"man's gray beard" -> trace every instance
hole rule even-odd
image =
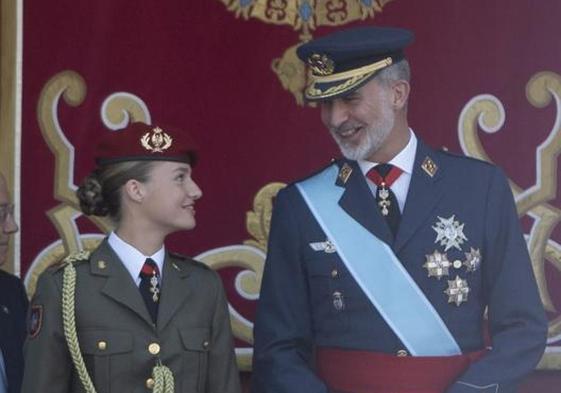
[[[356,147],[347,145],[335,135],[334,137],[344,157],[350,160],[366,160],[379,150],[379,149],[390,133],[394,125],[395,117],[388,107],[384,112],[382,122],[376,126],[373,126],[365,129],[365,138],[361,144]]]

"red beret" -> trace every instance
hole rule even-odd
[[[98,145],[94,156],[97,164],[102,165],[127,161],[157,160],[162,161],[176,161],[189,163],[194,166],[196,159],[196,147],[192,139],[186,131],[155,125],[150,125],[140,122],[131,122],[126,128],[106,133]]]

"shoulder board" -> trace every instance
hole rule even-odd
[[[175,258],[175,259],[186,260],[188,259],[188,257],[184,255],[179,253],[169,251],[169,256]]]
[[[446,147],[444,147],[440,149],[439,148],[438,152],[450,157],[464,159],[470,161],[489,165],[490,166],[494,166],[496,165],[492,163],[479,158],[474,157],[466,155],[462,153],[457,153],[449,151]]]

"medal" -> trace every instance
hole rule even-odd
[[[426,256],[426,261],[423,267],[427,269],[428,273],[428,277],[435,277],[440,280],[441,276],[448,276],[451,263],[448,259],[446,254],[441,253],[436,250],[431,254]]]
[[[152,299],[155,303],[158,302],[159,298],[159,294],[160,290],[158,286],[158,278],[157,278],[155,270],[154,271],[152,277],[150,278],[150,282],[151,288],[150,286],[150,291],[152,294]]]
[[[380,199],[381,200],[377,203],[380,207],[382,215],[386,216],[390,213],[388,209],[392,202],[388,199],[390,195],[385,183],[383,181],[377,191]]]
[[[448,288],[444,291],[448,296],[448,303],[455,303],[459,307],[463,302],[467,302],[468,298],[469,291],[470,291],[467,281],[462,279],[458,276],[453,280],[448,280]]]
[[[468,272],[472,272],[476,271],[479,267],[481,263],[481,257],[480,250],[478,249],[474,249],[472,246],[469,253],[465,253],[466,259],[462,265],[466,266]]]
[[[446,219],[438,216],[438,221],[435,226],[431,227],[437,232],[435,243],[440,242],[440,245],[445,247],[445,251],[447,251],[453,247],[461,251],[461,247],[460,246],[464,241],[468,240],[463,231],[464,224],[462,224],[458,221],[454,220],[455,216],[453,214],[450,218]]]
[[[333,301],[333,305],[336,311],[343,311],[345,307],[344,299],[342,293],[338,291],[335,291],[332,296]]]

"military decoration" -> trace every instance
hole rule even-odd
[[[438,169],[438,167],[431,158],[427,156],[424,160],[421,166],[421,167],[432,179],[436,173]]]
[[[43,319],[43,305],[33,305],[29,314],[28,321],[28,334],[30,339],[35,338],[39,333],[42,327]]]
[[[453,280],[448,280],[448,288],[444,291],[448,296],[448,303],[455,303],[458,307],[464,302],[468,301],[468,295],[470,290],[467,281],[462,279],[458,276]]]
[[[438,216],[439,223],[438,221],[435,226],[431,227],[437,232],[435,243],[440,242],[440,245],[445,247],[445,251],[447,251],[453,247],[461,251],[460,245],[468,238],[464,235],[463,230],[464,224],[460,224],[460,222],[455,220],[455,216],[453,215],[447,219]]]
[[[333,301],[333,305],[336,311],[343,311],[345,307],[344,298],[342,293],[338,291],[335,291],[332,296]]]
[[[442,276],[449,276],[449,269],[451,265],[450,261],[448,260],[447,255],[439,252],[436,250],[431,254],[426,256],[426,261],[423,267],[427,269],[428,273],[428,277],[435,277],[440,280]]]
[[[379,199],[380,199],[378,203],[380,209],[383,216],[387,216],[389,213],[389,208],[391,204],[391,202],[389,198],[390,196],[389,190],[386,187],[386,183],[382,182],[380,187],[378,187],[377,191]]]
[[[142,145],[145,149],[154,153],[161,153],[169,148],[172,144],[173,140],[171,136],[166,133],[159,127],[154,127],[151,132],[147,132],[141,137],[140,141]]]
[[[350,165],[346,163],[339,169],[338,179],[342,184],[346,184],[346,183],[352,172],[352,169]]]
[[[470,251],[471,252],[465,253],[466,259],[463,263],[463,265],[467,267],[467,272],[472,272],[476,271],[479,267],[481,263],[481,256],[480,251],[479,249],[475,249],[471,246]]]
[[[336,252],[336,248],[334,244],[331,240],[328,239],[324,242],[315,242],[309,243],[310,247],[315,251],[324,251],[324,252],[329,254],[334,253]]]
[[[159,282],[155,269],[152,276],[150,279],[150,291],[152,294],[152,298],[153,302],[157,303],[159,300],[159,295],[160,291],[159,286]]]

